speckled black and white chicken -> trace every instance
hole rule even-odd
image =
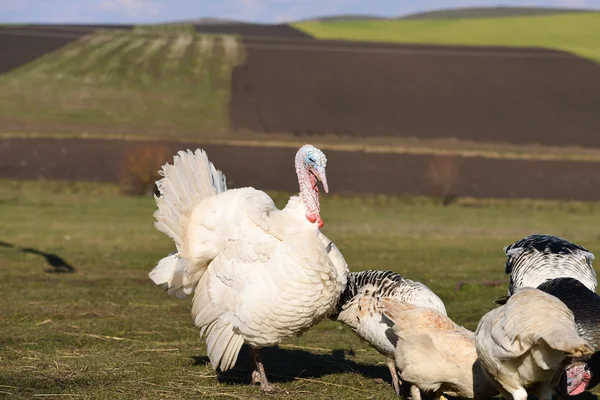
[[[575,363],[567,367],[557,391],[564,397],[568,395],[577,395],[585,390],[595,387],[600,381],[600,296],[588,289],[580,282],[573,278],[557,278],[541,284],[538,289],[554,296],[560,300],[573,312],[579,335],[588,341],[596,351],[589,361]],[[582,368],[589,374],[584,374],[581,382],[573,377],[582,375],[573,373]]]
[[[590,251],[581,246],[555,236],[535,234],[519,240],[504,248],[507,258],[505,266],[505,273],[510,275],[508,295],[512,295],[516,289],[523,287],[537,287],[545,281],[562,277],[571,277],[578,280],[591,291],[595,291],[597,286],[597,276],[592,264],[594,256]]]
[[[329,317],[347,325],[379,352],[387,357],[387,364],[391,374],[394,389],[399,396],[401,383],[399,379],[394,356],[395,348],[397,339],[392,330],[393,322],[384,316],[382,309],[382,300],[388,298],[418,306],[435,309],[445,316],[447,315],[443,301],[424,284],[406,278],[395,272],[384,270],[366,270],[368,271],[352,272],[348,275],[348,282],[345,290],[340,297],[335,313]]]

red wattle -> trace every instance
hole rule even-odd
[[[319,223],[318,226],[320,230],[324,225],[324,221],[321,219],[319,219]]]
[[[317,221],[317,217],[316,215],[308,214],[307,212],[306,216],[307,220],[311,223],[313,223]]]

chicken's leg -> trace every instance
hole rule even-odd
[[[260,355],[260,349],[251,348],[252,356],[255,364],[255,368],[252,373],[252,383],[254,384],[259,383],[261,391],[266,392],[286,392],[268,382],[262,361]]]
[[[401,394],[400,392],[402,383],[398,377],[398,373],[396,367],[395,361],[392,357],[387,359],[387,364],[391,375],[393,388],[397,395],[400,396]]]
[[[421,394],[420,390],[417,386],[413,385],[411,385],[410,390],[411,400],[421,400]]]

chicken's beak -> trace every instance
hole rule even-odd
[[[314,169],[314,173],[318,180],[322,183],[325,193],[328,193],[328,187],[326,174],[325,169],[324,167],[318,167]]]

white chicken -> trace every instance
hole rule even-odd
[[[411,397],[415,400],[421,400],[421,390],[425,393],[433,393],[436,399],[442,399],[444,393],[461,398],[483,400],[490,399],[499,392],[486,378],[477,356],[473,332],[459,326],[444,314],[432,308],[417,306],[388,298],[382,300],[384,313],[393,323],[393,334],[396,338],[395,361],[401,373],[401,378],[411,384]]]
[[[401,382],[398,377],[394,355],[396,339],[391,330],[393,323],[384,316],[382,309],[382,301],[386,299],[392,299],[420,306],[431,308],[438,311],[445,316],[446,310],[442,300],[424,284],[405,278],[399,274],[392,271],[382,270],[366,270],[368,271],[351,272],[348,277],[348,283],[338,302],[335,313],[330,316],[331,319],[337,320],[347,325],[379,352],[387,357],[387,364],[391,374],[393,387],[397,395],[400,395]]]
[[[541,400],[551,400],[553,393],[565,365],[573,359],[583,359],[592,355],[594,350],[590,344],[578,334],[573,314],[562,301],[553,296],[534,288],[525,287],[518,290],[507,300],[506,304],[490,311],[482,317],[475,332],[475,339],[477,354],[488,377],[497,387],[505,398],[516,400],[527,400],[528,390],[532,392]]]
[[[226,371],[235,365],[242,344],[249,344],[255,364],[251,382],[259,383],[262,391],[278,390],[268,382],[259,352],[260,348],[276,345],[284,338],[300,333],[329,315],[346,285],[348,269],[341,253],[330,259],[326,246],[330,242],[318,229],[323,226],[320,211],[318,180],[322,182],[324,190],[328,191],[325,169],[327,160],[324,154],[313,145],[303,145],[296,154],[295,163],[300,189],[300,196],[292,196],[284,209],[279,210],[267,194],[250,187],[227,190],[224,175],[213,166],[203,150],[179,152],[172,165],[165,164],[160,172],[163,178],[156,183],[161,195],[156,198],[155,227],[173,239],[178,251],[162,259],[149,275],[153,282],[164,287],[179,299],[193,293],[192,317],[201,334],[206,336],[207,353],[213,368]]]

